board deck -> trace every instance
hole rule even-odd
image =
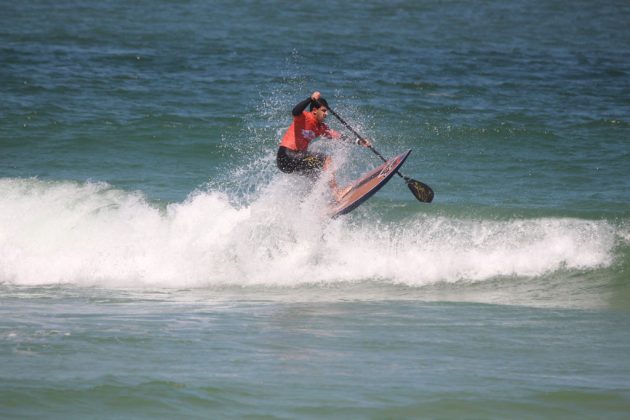
[[[405,161],[411,152],[411,149],[396,156],[349,184],[351,187],[347,193],[338,201],[331,204],[329,208],[329,214],[333,218],[350,212],[359,206],[373,195],[388,182]]]

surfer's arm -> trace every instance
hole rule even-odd
[[[302,114],[307,107],[312,101],[312,100],[311,96],[295,106],[292,111],[292,115],[295,117],[302,115]]]
[[[369,139],[357,138],[350,136],[345,135],[329,129],[328,131],[332,133],[334,133],[334,135],[329,136],[329,138],[336,139],[346,142],[350,142],[366,147],[371,147],[371,142]]]
[[[325,128],[325,129],[322,135],[330,139],[346,142],[353,142],[357,144],[361,144],[359,139],[356,139],[350,136],[348,136],[330,128],[324,124]]]
[[[319,100],[321,96],[320,92],[316,91],[315,91],[306,99],[295,106],[292,111],[292,115],[295,117],[302,115],[308,105]]]
[[[346,136],[340,133],[335,130],[331,129],[326,126],[323,136],[324,136],[330,139],[345,141],[347,140]]]

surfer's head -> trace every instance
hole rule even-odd
[[[315,116],[318,122],[323,122],[326,118],[328,114],[328,103],[324,98],[320,97],[317,101],[312,101],[310,105],[310,110]]]
[[[319,99],[315,101],[311,101],[310,106],[310,111],[312,111],[315,109],[317,109],[323,106],[324,107],[328,108],[328,104],[326,100],[322,97],[319,97]]]

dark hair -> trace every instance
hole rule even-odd
[[[329,108],[327,101],[322,97],[321,97],[316,101],[311,101],[310,107],[309,110],[311,111],[314,109],[320,108],[322,106],[326,106],[324,107]]]

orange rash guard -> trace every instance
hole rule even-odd
[[[313,113],[304,111],[300,115],[294,116],[293,122],[284,135],[279,145],[295,151],[306,151],[310,142],[320,136],[337,139],[341,137],[340,133],[330,129],[325,123],[319,123]]]

